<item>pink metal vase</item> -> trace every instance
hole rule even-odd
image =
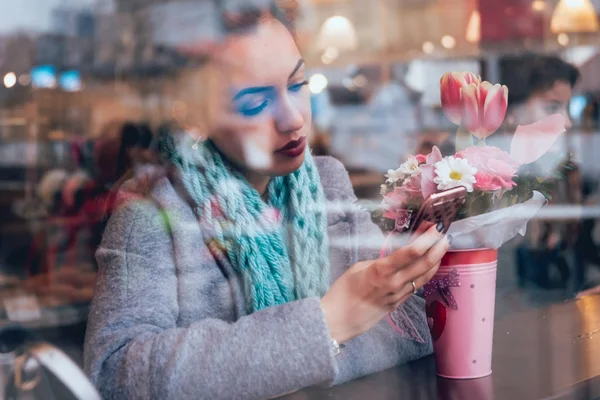
[[[498,251],[488,249],[479,249],[477,250],[451,251],[445,256],[437,273],[424,289],[427,306],[427,316],[435,353],[437,373],[441,377],[453,379],[469,379],[480,378],[491,374],[496,278]]]

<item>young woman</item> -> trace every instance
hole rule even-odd
[[[514,132],[517,126],[531,124],[553,114],[562,114],[567,122],[567,129],[571,128],[572,123],[567,109],[572,96],[572,90],[579,77],[579,72],[575,67],[555,56],[535,55],[525,55],[510,58],[505,61],[502,81],[509,87],[508,111],[506,119],[507,131]],[[565,253],[566,249],[576,249],[575,256],[580,255],[582,233],[579,226],[573,222],[532,221],[529,225],[526,241],[517,249],[517,277],[522,286],[529,280],[543,288],[566,287],[571,274]],[[579,170],[574,170],[562,181],[553,196],[553,204],[581,204],[581,176]],[[552,155],[547,155],[532,166],[547,174],[557,167],[552,162]],[[561,276],[559,280],[550,278],[550,269],[555,266]],[[575,268],[576,275],[581,275],[580,267]]]
[[[408,245],[381,259],[377,259],[382,235],[367,213],[357,209],[348,175],[341,164],[332,158],[313,158],[306,147],[311,125],[310,103],[304,63],[288,29],[272,16],[263,16],[254,26],[228,34],[211,58],[209,67],[214,78],[207,94],[212,102],[206,124],[210,139],[197,143],[185,139],[169,147],[172,172],[152,186],[144,199],[128,201],[113,214],[97,256],[100,267],[95,298],[90,311],[85,350],[85,367],[105,399],[146,399],[244,399],[272,397],[309,386],[337,384],[430,354],[432,348],[424,312],[424,301],[413,294],[433,276],[450,242],[433,226]],[[407,339],[382,318],[402,304],[424,342]]]

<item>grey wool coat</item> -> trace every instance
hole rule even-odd
[[[413,296],[403,305],[424,342],[414,341],[398,333],[386,319],[364,334],[347,342],[340,355],[335,356],[319,298],[308,298],[245,315],[243,292],[238,278],[226,259],[214,258],[202,239],[201,228],[189,204],[173,179],[161,178],[149,187],[144,196],[128,200],[112,215],[97,253],[99,272],[95,296],[91,306],[85,344],[84,359],[86,371],[105,399],[253,399],[270,398],[306,387],[334,385],[383,370],[432,353],[432,346],[424,311],[425,305],[421,298]],[[332,282],[357,261],[378,258],[377,246],[361,247],[366,241],[380,243],[383,235],[367,214],[353,204],[356,200],[347,172],[339,161],[329,157],[315,157],[328,203],[328,228]]]

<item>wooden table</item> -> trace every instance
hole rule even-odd
[[[432,356],[377,374],[353,381],[327,390],[309,389],[287,396],[291,400],[318,399],[334,400],[339,399],[396,399],[400,400],[441,399],[462,400],[583,399],[600,400],[600,295],[579,300],[507,316],[495,322],[493,365],[493,374],[485,378],[473,380],[450,380],[438,378],[435,373],[435,364]]]

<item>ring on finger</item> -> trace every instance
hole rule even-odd
[[[413,294],[416,294],[417,292],[417,288],[415,283],[414,280],[412,281],[411,282],[413,289]]]

